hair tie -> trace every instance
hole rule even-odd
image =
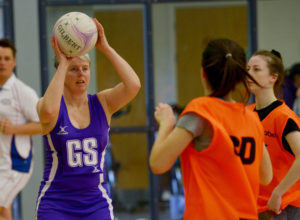
[[[280,52],[276,51],[277,50],[272,49],[270,52],[274,55],[281,59],[282,59]]]
[[[225,56],[225,58],[232,57],[232,54],[231,53],[227,53]]]

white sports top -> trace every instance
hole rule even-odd
[[[17,78],[13,73],[12,76],[8,79],[0,90],[0,118],[6,118],[10,120],[12,124],[22,124],[33,121],[38,122],[39,120],[36,109],[36,105],[38,101],[38,97],[35,91]],[[22,167],[22,164],[28,164],[31,162],[32,152],[32,148],[31,137],[27,135],[5,135],[0,132],[0,171],[13,169],[17,171],[15,164]],[[26,172],[27,167],[25,170],[20,172]]]

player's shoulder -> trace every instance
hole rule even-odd
[[[286,119],[286,120],[290,118],[294,120],[299,122],[299,118],[297,114],[288,106],[283,102],[282,106],[281,104],[277,109],[274,109],[276,114],[276,118],[277,120],[281,120]]]
[[[254,111],[254,110],[256,106],[256,104],[254,103],[249,105],[248,106],[247,104],[246,109],[248,109],[252,111]]]
[[[278,110],[284,113],[285,114],[294,114],[294,112],[288,105],[287,106],[285,102],[281,102],[283,103],[279,106]]]
[[[22,91],[20,93],[20,95],[37,95],[36,91],[31,87],[27,84],[21,80],[17,78],[16,79],[14,83],[15,83],[15,87],[18,91]]]
[[[212,103],[215,102],[216,98],[214,97],[202,96],[204,97],[198,97],[191,100],[188,104],[189,105],[207,105]]]

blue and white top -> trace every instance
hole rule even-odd
[[[114,219],[113,214],[113,209],[106,185],[105,180],[106,179],[104,163],[105,151],[108,141],[108,137],[109,127],[104,110],[96,95],[88,95],[90,114],[90,123],[88,127],[81,129],[74,127],[70,121],[64,100],[62,97],[58,119],[54,128],[48,135],[44,135],[44,140],[46,148],[46,162],[43,180],[41,184],[37,202],[37,219],[53,219],[57,220],[62,219]]]
[[[38,122],[39,120],[38,115],[36,109],[36,105],[38,101],[38,97],[35,91],[30,87],[17,78],[13,73],[8,80],[4,84],[2,88],[0,88],[0,119],[5,118],[9,119],[12,124],[24,124],[30,122]],[[29,173],[31,168],[33,153],[32,143],[30,135],[7,135],[0,132],[0,173],[13,170],[19,172],[25,173]]]

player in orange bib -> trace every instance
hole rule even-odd
[[[158,134],[150,155],[150,166],[153,172],[157,174],[163,173],[170,169],[177,158],[181,156],[182,171],[185,195],[185,220],[229,220],[258,219],[257,202],[259,183],[268,184],[272,178],[271,162],[263,141],[263,129],[256,115],[241,103],[236,103],[232,97],[232,92],[236,86],[241,83],[246,87],[248,99],[249,93],[247,87],[247,78],[254,79],[246,72],[246,57],[243,49],[233,41],[228,39],[217,39],[209,43],[202,55],[202,66],[201,70],[202,82],[207,96],[194,99],[185,107],[174,129],[175,117],[170,106],[162,103],[156,106],[155,117],[159,125]]]
[[[281,84],[284,74],[284,69],[280,53],[273,50],[271,51],[259,51],[253,54],[248,63],[248,69],[249,73],[260,85],[260,87],[253,82],[249,82],[249,88],[255,95],[255,104],[248,107],[257,112],[264,128],[266,146],[271,158],[274,176],[272,181],[269,185],[260,187],[260,193],[258,203],[260,215],[260,219],[271,219],[299,220],[300,218],[300,152],[300,131],[299,133],[300,124],[298,116],[281,100],[276,98],[277,91]]]

